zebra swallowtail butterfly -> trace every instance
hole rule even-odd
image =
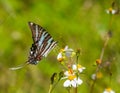
[[[50,34],[42,27],[39,25],[32,22],[28,22],[30,28],[32,33],[33,43],[30,49],[29,58],[28,56],[28,61],[26,61],[26,63],[20,66],[11,68],[9,69],[14,70],[19,69],[23,67],[28,64],[31,64],[36,65],[42,58],[47,56],[52,49],[57,45],[57,41],[54,41],[54,40]]]

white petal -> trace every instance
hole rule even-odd
[[[74,70],[77,70],[77,66],[75,65],[76,64],[72,65],[72,69]]]
[[[71,84],[74,88],[77,87],[77,83],[73,80],[72,79]]]
[[[65,76],[69,76],[70,75],[68,71],[65,71],[64,74]]]
[[[116,10],[112,10],[112,14],[115,14],[116,12]],[[112,92],[111,91],[111,93],[112,93]]]
[[[106,91],[102,92],[105,93],[109,93]]]
[[[76,77],[76,81],[78,85],[80,85],[84,82],[79,78],[77,79]]]
[[[64,51],[65,51],[65,55],[68,57],[71,57],[73,50],[73,49],[67,47],[69,46],[65,46]]]
[[[113,90],[109,91],[106,90],[102,93],[115,93]]]
[[[80,73],[84,70],[81,68],[78,69]]]
[[[110,93],[115,93],[112,89]]]
[[[76,77],[75,79],[71,81],[71,85],[74,87],[78,87],[77,86],[82,84],[84,82],[79,78],[77,79]]]
[[[84,67],[82,67],[82,69],[87,69]]]
[[[70,87],[71,85],[71,81],[70,80],[66,80],[63,85],[65,87]]]
[[[106,13],[109,14],[110,13],[109,10],[106,10]]]
[[[80,67],[82,68],[78,68],[79,72],[81,73],[85,68],[86,67]]]
[[[92,74],[91,78],[94,80],[96,79],[96,74]]]
[[[62,53],[60,52],[57,57],[58,61],[61,57],[62,59]]]
[[[68,48],[67,44],[64,49],[66,51]]]
[[[71,51],[67,50],[65,54],[67,57],[71,57],[73,51]]]

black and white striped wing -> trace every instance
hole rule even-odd
[[[37,47],[35,54],[36,53],[35,55],[39,57],[42,56],[42,57],[46,57],[51,50],[57,45],[57,42],[55,41],[54,40],[50,34],[43,28],[41,26],[31,22],[29,22],[29,25],[31,29],[32,33],[32,35],[34,43]]]
[[[28,61],[25,61],[27,62],[17,67],[13,67],[9,69],[11,70],[15,70],[23,68],[25,65],[30,64],[37,64],[42,58],[47,56],[52,49],[57,45],[57,42],[53,40],[53,39],[49,33],[44,29],[40,26],[34,23],[30,22],[27,24],[29,24],[32,34],[33,42],[34,42],[31,47],[30,54],[28,58],[29,58]]]
[[[28,22],[30,28],[32,33],[32,37],[35,44],[40,38],[41,38],[43,33],[45,30],[46,29],[44,29],[40,26],[32,22]],[[41,41],[42,41],[42,40],[41,39]]]

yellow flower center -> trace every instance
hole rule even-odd
[[[77,66],[78,68],[82,68],[82,67],[79,63]]]
[[[73,70],[71,69],[69,69],[68,72],[69,74],[73,74]]]
[[[72,80],[77,77],[75,75],[71,75],[69,76],[68,77],[69,80]]]
[[[111,13],[113,9],[111,8],[109,8],[109,10]]]
[[[96,77],[99,79],[103,77],[101,76],[103,76],[101,72],[97,72]]]
[[[109,92],[111,91],[111,88],[106,88],[106,91]]]
[[[58,61],[61,62],[63,61],[63,58],[59,58]]]
[[[64,52],[66,50],[62,49],[61,48],[60,52]]]

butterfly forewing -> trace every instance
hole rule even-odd
[[[30,47],[32,48],[35,49],[30,51],[29,62],[31,64],[37,64],[34,62],[39,61],[44,57],[46,57],[49,53],[57,44],[56,40],[55,42],[54,40],[48,32],[40,26],[34,23],[30,22],[29,21],[29,25],[31,29],[32,33],[33,40],[34,44],[33,42],[34,47]]]
[[[32,37],[35,44],[39,39],[40,39],[42,35],[45,30],[46,29],[44,29],[40,26],[32,22],[28,22],[30,28],[32,33]]]

